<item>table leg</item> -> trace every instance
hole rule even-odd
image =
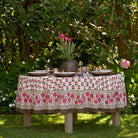
[[[31,125],[31,113],[25,112],[24,113],[24,126],[26,127],[30,127]]]
[[[120,124],[120,115],[119,111],[115,111],[117,112],[112,113],[112,125],[115,126],[119,126]]]
[[[70,113],[66,113],[65,116],[65,133],[73,133],[73,113],[71,111]]]

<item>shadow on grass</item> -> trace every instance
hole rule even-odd
[[[45,136],[50,137],[64,137],[66,136],[67,138],[71,136],[77,138],[88,137],[110,138],[110,137],[114,138],[119,137],[125,138],[138,137],[138,115],[129,115],[125,114],[120,116],[120,124],[122,124],[118,127],[113,127],[111,121],[112,121],[112,117],[111,115],[103,114],[78,114],[78,120],[73,123],[74,127],[73,130],[74,130],[73,134],[65,134],[64,131],[64,115],[58,114],[48,114],[44,115],[32,115],[31,118],[31,127],[24,127],[23,124],[23,115],[0,115],[0,131],[3,130],[3,135],[0,135],[0,136],[4,136],[8,131],[10,137],[12,132],[13,136],[14,134],[13,138],[19,132],[22,138],[24,133],[24,135],[29,137],[31,134],[31,137],[33,132],[34,136],[34,138],[38,136],[41,137]],[[13,131],[17,132],[16,133],[15,135]]]

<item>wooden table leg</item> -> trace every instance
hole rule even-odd
[[[31,125],[31,113],[25,112],[24,113],[24,126],[26,127],[30,127]]]
[[[70,113],[66,113],[65,116],[65,133],[73,133],[73,113],[71,111]]]
[[[117,112],[112,113],[112,125],[115,126],[119,126],[120,124],[120,115],[119,111],[115,111]]]

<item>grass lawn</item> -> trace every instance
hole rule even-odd
[[[23,115],[19,114],[17,115],[0,115],[0,138],[138,138],[138,115],[132,115],[122,114],[120,117],[120,126],[118,127],[113,127],[112,124],[112,117],[111,115],[101,114],[78,114],[78,120],[74,122],[73,134],[65,134],[64,131],[64,115],[56,114],[36,115],[32,115],[31,118],[31,127],[24,127],[23,124]]]

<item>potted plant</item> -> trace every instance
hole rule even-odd
[[[65,71],[66,72],[76,72],[77,70],[77,65],[76,61],[73,60],[74,56],[75,45],[76,47],[75,43],[73,43],[71,38],[69,38],[66,36],[64,35],[66,34],[61,34],[60,33],[59,38],[60,43],[57,43],[57,47],[60,52],[61,50],[62,55],[61,56],[65,61],[63,62],[61,66],[61,70]]]

